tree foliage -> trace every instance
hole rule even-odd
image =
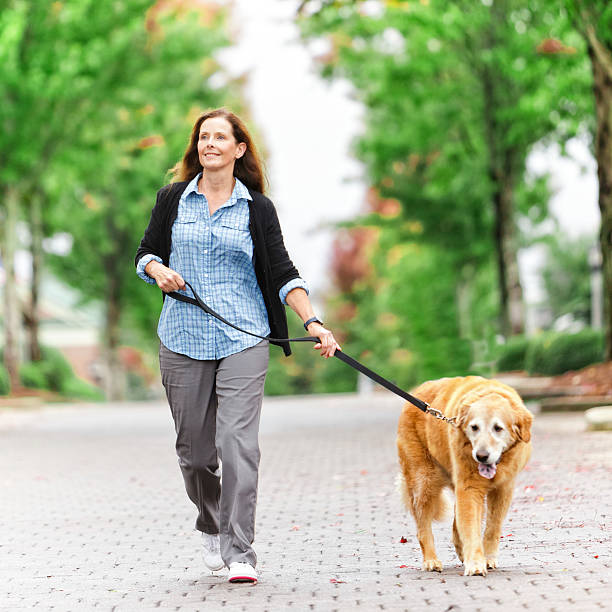
[[[119,0],[112,3],[78,0],[51,3],[22,0],[9,3],[0,15],[0,59],[4,65],[0,79],[2,140],[0,148],[0,185],[22,201],[35,189],[44,199],[44,223],[47,234],[60,231],[70,234],[73,249],[67,256],[52,258],[52,266],[66,281],[80,290],[84,300],[97,299],[105,302],[109,365],[116,371],[108,379],[121,378],[116,355],[122,321],[129,330],[138,325],[152,332],[159,309],[159,292],[149,290],[134,276],[133,255],[147,221],[158,188],[163,184],[166,171],[181,157],[195,114],[207,107],[219,104],[227,92],[211,89],[206,80],[218,69],[212,53],[226,42],[223,32],[223,13],[205,5],[194,8],[183,2],[152,3],[148,0]]]
[[[521,242],[516,223],[520,215],[534,226],[548,216],[546,180],[527,181],[525,163],[534,143],[562,142],[593,125],[589,74],[584,42],[572,26],[562,5],[543,1],[499,0],[492,2],[433,0],[426,2],[367,2],[339,0],[304,4],[302,25],[306,37],[325,36],[330,42],[330,51],[322,60],[325,75],[350,78],[366,108],[366,128],[356,147],[375,193],[372,215],[361,222],[381,228],[378,249],[422,247],[398,274],[405,286],[415,286],[431,297],[427,308],[442,316],[427,318],[424,308],[410,312],[408,296],[395,302],[398,318],[413,319],[413,342],[420,346],[449,333],[448,339],[471,338],[489,344],[494,333],[521,332],[522,299],[516,254]],[[381,300],[380,294],[372,290],[361,298],[371,307]],[[498,297],[499,324],[491,320],[491,296]],[[442,329],[441,319],[454,319],[452,329]],[[369,340],[381,344],[381,334]],[[386,268],[377,269],[386,280]],[[454,359],[447,350],[449,367]]]
[[[604,285],[605,351],[606,358],[612,361],[612,5],[606,0],[566,0],[565,3],[569,10],[575,25],[584,38],[593,73],[593,94],[595,102],[596,125],[594,143],[594,154],[597,161],[599,188],[599,205],[601,213],[600,246],[603,261],[602,265]]]
[[[548,252],[545,266],[542,271],[542,278],[546,294],[546,303],[551,312],[554,319],[569,314],[574,319],[582,322],[587,325],[591,323],[591,287],[590,283],[591,273],[588,258],[589,249],[593,246],[593,239],[588,237],[572,239],[565,235],[561,234],[552,237],[547,240]]]

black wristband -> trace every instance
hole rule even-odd
[[[322,325],[324,324],[316,317],[311,317],[311,318],[307,320],[304,324],[304,327],[306,331],[308,331],[308,327],[311,323],[316,322]]]

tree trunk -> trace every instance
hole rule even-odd
[[[104,334],[105,356],[105,392],[107,400],[114,401],[123,399],[125,395],[125,375],[119,358],[120,336],[120,281],[117,274],[111,273],[114,268],[112,264],[108,267],[109,272],[106,302],[106,317]]]
[[[11,392],[20,388],[19,371],[20,356],[19,351],[19,333],[21,320],[20,311],[16,288],[15,261],[16,241],[16,229],[18,210],[18,195],[15,189],[9,188],[6,193],[6,201],[4,224],[4,233],[2,243],[2,256],[5,279],[4,280],[4,363],[9,376]]]
[[[509,182],[502,177],[498,176],[495,185],[495,190],[493,197],[495,216],[494,235],[496,247],[500,297],[500,324],[503,335],[507,337],[524,333],[523,294],[519,276],[518,259],[518,251],[516,237],[516,228],[513,212],[513,189]]]
[[[32,273],[30,292],[30,297],[29,312],[27,320],[27,324],[29,351],[29,356],[31,361],[41,361],[42,355],[39,340],[39,300],[40,278],[43,257],[42,248],[43,233],[42,222],[42,202],[40,194],[34,193],[30,203],[30,225],[31,239]]]
[[[514,214],[514,178],[516,165],[513,161],[513,151],[503,146],[503,133],[504,127],[500,125],[495,115],[499,86],[494,75],[488,66],[484,66],[480,74],[482,88],[484,111],[484,130],[489,156],[489,175],[493,185],[492,198],[495,216],[494,229],[494,242],[496,250],[500,299],[500,331],[505,337],[524,333],[523,293],[520,281],[518,263],[518,252]],[[492,32],[489,48],[494,48],[494,40]]]
[[[597,47],[589,37],[588,51],[591,59],[594,79],[594,92],[596,107],[597,125],[595,143],[595,155],[598,167],[599,193],[599,205],[601,213],[600,246],[601,245],[604,294],[605,355],[607,360],[612,360],[612,132],[612,54],[601,46]],[[607,53],[607,58],[601,56]]]

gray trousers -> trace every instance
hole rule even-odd
[[[259,421],[269,354],[268,341],[263,341],[255,346],[219,360],[197,360],[171,351],[162,344],[159,352],[162,380],[175,424],[176,436],[176,449],[188,496],[198,509],[196,529],[211,534],[220,533],[221,555],[226,565],[235,562],[245,562],[255,566],[257,558],[253,549],[255,514],[260,454],[258,439]],[[223,469],[219,471],[219,459]]]

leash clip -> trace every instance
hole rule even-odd
[[[428,404],[427,405],[426,412],[430,414],[436,418],[443,421],[447,422],[455,427],[455,417],[450,418],[445,416],[440,410],[433,408]]]

